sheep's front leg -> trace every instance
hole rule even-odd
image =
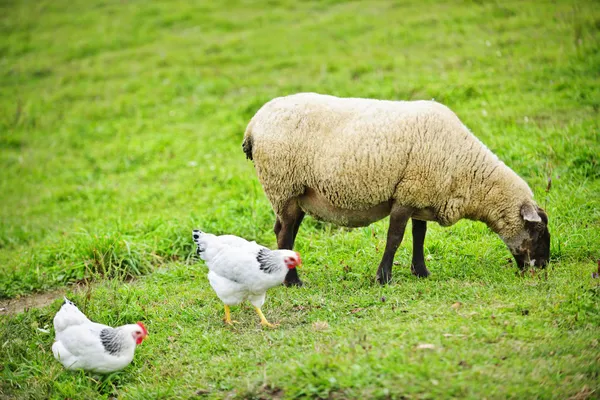
[[[393,260],[398,247],[402,241],[407,223],[413,212],[411,207],[398,206],[393,206],[390,215],[390,223],[387,236],[386,248],[377,272],[377,280],[382,284],[387,284],[391,280]]]
[[[275,233],[277,237],[278,248],[292,250],[294,245],[295,239],[305,214],[300,208],[295,200],[292,200],[286,208],[282,215],[278,216],[274,228]],[[284,283],[287,286],[302,286],[303,282],[299,279],[297,269],[293,268],[287,274]]]
[[[424,254],[424,241],[427,229],[426,221],[417,220],[413,218],[412,221],[413,249],[411,268],[411,272],[418,277],[426,277],[430,275],[425,263]]]

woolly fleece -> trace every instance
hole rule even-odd
[[[449,108],[434,101],[390,101],[356,98],[342,98],[312,93],[301,93],[269,100],[252,118],[245,133],[243,146],[254,162],[258,177],[276,214],[281,216],[289,202],[300,197],[311,188],[338,210],[367,210],[386,202],[409,206],[422,210],[413,218],[437,221],[440,225],[450,226],[462,218],[483,221],[506,241],[518,236],[525,229],[520,207],[526,203],[535,207],[532,192],[524,180],[508,167],[472,134]],[[306,210],[309,214],[344,226],[346,220],[316,209]]]

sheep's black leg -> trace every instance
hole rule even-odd
[[[294,230],[292,242],[292,248],[295,241],[297,234],[300,226],[305,215],[304,211],[300,210],[300,214],[294,225]],[[280,230],[281,232],[282,225],[278,217],[276,217],[276,221],[274,227],[274,232],[277,238],[279,235]]]
[[[282,226],[280,221],[278,217],[276,217],[276,221],[274,227],[274,232],[276,236],[277,238],[278,236]]]
[[[382,284],[387,284],[391,280],[393,260],[398,247],[401,243],[403,238],[407,222],[413,212],[413,209],[409,207],[393,207],[390,217],[390,223],[387,236],[386,248],[377,272],[377,280]]]
[[[427,229],[426,221],[417,220],[413,218],[412,221],[413,249],[411,268],[411,272],[416,276],[421,277],[426,277],[430,275],[425,263],[424,254],[424,241]]]
[[[287,249],[292,250],[298,230],[304,216],[304,212],[300,208],[295,201],[292,200],[282,215],[278,216],[279,228],[277,235],[278,249]],[[287,273],[284,283],[287,286],[302,286],[303,282],[299,279],[297,270],[294,268]],[[278,223],[276,221],[275,230],[277,231],[278,227]]]
[[[303,212],[295,203],[294,205],[289,206],[284,214],[278,217],[274,229],[277,236],[278,249],[288,249],[292,251],[295,240],[295,234],[297,233]]]
[[[301,224],[305,215],[305,212],[301,210],[299,216],[296,221],[294,228],[293,243],[295,243],[295,240]]]

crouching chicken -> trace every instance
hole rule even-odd
[[[68,370],[81,369],[102,374],[114,372],[122,369],[129,365],[133,359],[136,347],[149,335],[145,327],[141,322],[115,328],[92,322],[70,301],[65,297],[64,302],[54,319],[55,339],[52,349],[55,358]]]

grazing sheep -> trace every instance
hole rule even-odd
[[[258,177],[277,217],[274,228],[279,248],[292,249],[301,222],[306,212],[318,219],[349,227],[365,226],[390,215],[386,247],[377,274],[379,283],[389,283],[395,253],[402,240],[408,219],[412,217],[413,251],[411,270],[417,276],[424,277],[430,275],[424,261],[423,244],[426,232],[426,221],[433,221],[448,227],[463,218],[484,222],[503,239],[520,267],[546,265],[549,259],[548,215],[533,201],[533,194],[526,182],[502,162],[470,132],[450,109],[434,101],[386,101],[356,98],[340,98],[312,93],[301,93],[271,100],[258,111],[247,127],[242,147],[248,158],[254,161]],[[286,284],[302,285],[294,268],[286,278]]]

